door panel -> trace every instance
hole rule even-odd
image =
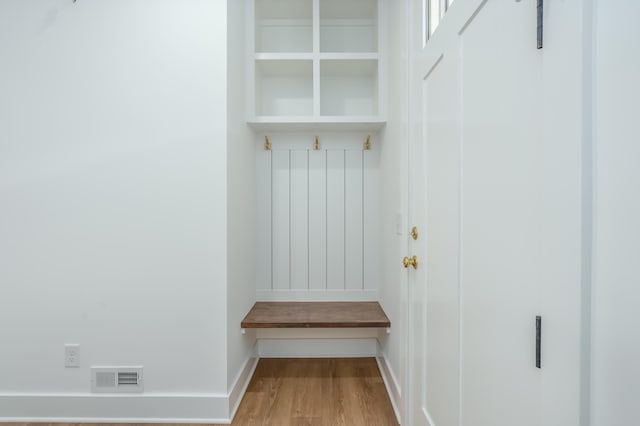
[[[427,158],[427,226],[426,230],[427,255],[426,259],[427,289],[426,302],[427,324],[427,386],[426,391],[428,411],[436,425],[453,425],[458,423],[459,369],[459,217],[459,162],[460,155],[459,132],[457,116],[457,62],[454,55],[444,59],[425,81],[426,106],[427,116],[426,122]]]
[[[454,425],[458,423],[459,375],[459,160],[459,133],[457,107],[457,65],[455,54],[443,58],[423,82],[424,128],[424,145],[427,154],[422,163],[426,165],[426,182],[424,186],[426,203],[426,226],[421,226],[426,249],[423,263],[426,277],[425,297],[426,323],[424,339],[426,343],[426,361],[423,402],[424,409],[434,425]]]
[[[580,333],[581,273],[590,269],[579,260],[585,252],[581,237],[590,235],[581,222],[590,211],[580,179],[590,166],[587,146],[583,146],[583,81],[581,8],[578,0],[568,0],[545,7],[545,48],[536,50],[536,1],[493,0],[455,2],[424,49],[420,42],[411,61],[409,209],[412,223],[419,226],[423,235],[415,243],[409,240],[408,251],[421,259],[421,268],[409,272],[410,319],[409,412],[412,426],[534,426],[551,425],[574,426],[579,423],[580,367]],[[542,369],[535,367],[535,315],[543,316]],[[412,2],[414,17],[420,15],[421,1]],[[420,40],[420,26],[414,21],[414,40]]]
[[[534,321],[540,307],[539,288],[545,277],[539,260],[542,247],[539,237],[544,228],[540,220],[540,183],[543,170],[540,166],[540,82],[541,76],[540,55],[533,44],[536,24],[534,2],[489,1],[462,34],[462,86],[465,92],[462,101],[463,132],[461,229],[462,321],[462,425],[521,426],[540,425],[540,372],[535,368]]]
[[[410,244],[411,251],[418,254],[424,268],[410,273],[411,313],[410,413],[412,425],[453,426],[528,426],[541,425],[541,373],[535,366],[535,316],[540,313],[540,290],[546,274],[541,266],[545,244],[540,236],[544,234],[542,181],[545,171],[541,161],[542,77],[541,52],[536,49],[536,2],[496,1],[478,2],[477,8],[465,17],[458,17],[459,27],[450,29],[445,21],[421,55],[433,59],[412,82],[412,93],[421,93],[420,103],[414,102],[414,119],[421,127],[411,135],[410,210],[423,231],[424,240]],[[442,51],[439,57],[433,46]]]

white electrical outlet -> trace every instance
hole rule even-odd
[[[80,344],[65,344],[65,368],[76,368],[80,367]]]

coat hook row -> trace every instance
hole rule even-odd
[[[264,137],[264,150],[266,151],[270,151],[272,150],[272,146],[270,142],[269,137],[270,136],[266,135]],[[371,136],[367,134],[366,140],[363,146],[363,150],[370,150],[371,148],[371,142],[370,140]],[[321,146],[319,140],[319,136],[315,135],[314,143],[313,146],[313,150],[320,150]]]

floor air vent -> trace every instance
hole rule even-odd
[[[91,367],[92,376],[91,385],[92,392],[97,393],[139,393],[143,392],[143,367]]]

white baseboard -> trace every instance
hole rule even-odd
[[[256,301],[282,302],[289,301],[325,302],[348,301],[378,301],[378,294],[377,290],[258,290],[256,293]]]
[[[155,423],[230,424],[239,406],[260,358],[287,357],[376,357],[378,365],[395,413],[400,423],[399,409],[401,398],[401,391],[392,369],[383,356],[379,354],[377,339],[373,338],[307,338],[261,339],[256,342],[257,354],[249,357],[237,375],[227,395],[205,394],[143,394],[139,395],[85,394],[16,394],[0,395],[0,421],[6,422],[123,423]],[[153,417],[149,417],[149,413],[153,413]]]
[[[377,353],[377,342],[376,338],[344,339],[318,338],[304,338],[300,339],[258,339],[258,356],[264,358],[297,358],[306,357],[310,358],[337,357],[375,357]]]
[[[401,388],[391,367],[383,355],[379,354],[376,358],[379,368],[381,374],[395,414],[399,424],[401,424],[401,412],[399,408],[401,405]]]
[[[0,395],[0,422],[11,422],[118,423],[175,423],[230,424],[238,408],[258,362],[256,355],[251,355],[238,373],[227,395],[201,394],[140,394],[136,395],[92,394],[18,394]]]
[[[248,386],[255,370],[259,359],[257,356],[250,356],[247,360],[241,370],[238,374],[229,392],[229,412],[230,414],[229,419],[232,421],[237,411]]]
[[[23,422],[110,423],[209,423],[230,424],[228,415],[229,399],[227,395],[204,394],[183,395],[173,394],[114,395],[76,394],[18,394],[14,395],[0,395],[0,422]]]

